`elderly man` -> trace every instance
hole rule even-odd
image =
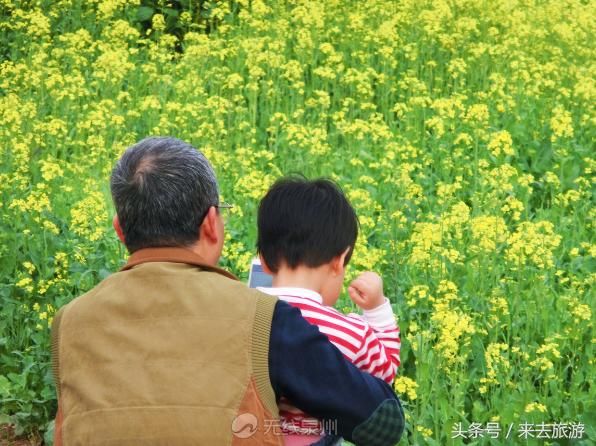
[[[144,139],[126,151],[113,169],[111,187],[117,215],[114,219],[114,229],[131,254],[127,264],[84,295],[72,301],[57,313],[52,329],[52,353],[59,403],[55,432],[57,445],[283,445],[279,430],[277,401],[284,396],[300,409],[324,421],[328,432],[362,445],[393,445],[399,440],[405,423],[398,399],[386,383],[358,370],[316,329],[305,321],[298,310],[279,300],[246,287],[232,275],[216,266],[224,243],[224,226],[215,175],[207,159],[193,147],[175,138],[157,137]]]

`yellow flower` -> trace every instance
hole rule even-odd
[[[156,31],[161,31],[165,30],[166,26],[165,21],[165,17],[161,14],[155,14],[152,18],[152,28]]]
[[[412,379],[405,376],[400,376],[395,379],[394,384],[394,388],[397,393],[403,396],[407,396],[410,401],[416,400],[417,396],[416,390],[418,387],[417,383]]]
[[[553,111],[553,116],[551,117],[550,126],[552,131],[551,140],[553,143],[562,138],[569,138],[574,136],[574,130],[572,124],[572,120],[571,113],[566,110],[561,106],[557,106]]]
[[[546,171],[543,177],[545,183],[550,185],[557,189],[560,187],[560,181],[558,176],[552,172],[550,171]]]
[[[561,236],[554,233],[554,225],[548,221],[534,222],[523,222],[514,233],[509,236],[507,242],[509,245],[505,253],[505,258],[515,268],[528,264],[532,264],[540,268],[552,267],[554,263],[553,258],[553,250],[559,246],[561,240]]]
[[[589,305],[580,303],[577,304],[570,309],[572,315],[576,317],[576,321],[590,321],[592,316],[592,313]]]
[[[501,211],[505,214],[510,214],[513,221],[518,221],[521,217],[521,213],[524,209],[524,205],[521,201],[510,195],[509,194],[505,200],[505,204],[501,207]]]
[[[470,317],[460,311],[448,308],[448,301],[440,301],[435,304],[435,310],[430,320],[435,324],[435,334],[436,342],[433,349],[440,353],[445,361],[447,367],[462,359],[458,355],[462,347],[468,345],[470,339],[469,337],[476,332],[475,328]]]
[[[499,376],[505,375],[510,368],[509,362],[506,358],[503,353],[508,350],[508,345],[503,343],[490,343],[487,347],[485,352],[486,372],[485,377],[481,378],[480,381],[483,385],[484,389],[487,389],[487,386],[499,383]]]
[[[103,236],[108,226],[108,217],[104,197],[101,192],[90,192],[88,196],[74,205],[71,211],[71,230],[78,235],[86,238],[91,241],[97,241]]]
[[[426,263],[430,261],[433,251],[436,251],[436,247],[440,247],[442,242],[442,232],[438,224],[432,223],[419,222],[414,225],[413,232],[410,238],[410,241],[412,245],[412,253],[410,257],[409,262],[413,264]]]
[[[469,122],[476,122],[480,124],[487,123],[489,116],[489,112],[487,104],[475,104],[470,106],[466,114],[465,120]]]
[[[270,174],[262,173],[256,170],[252,170],[247,174],[239,178],[236,184],[236,188],[245,196],[254,200],[260,200],[264,195],[274,181],[274,177]]]
[[[15,284],[18,288],[20,288],[30,293],[33,291],[33,281],[30,277],[26,277],[21,279]]]
[[[61,177],[65,174],[59,164],[50,159],[51,160],[43,160],[40,162],[41,166],[41,170],[43,179],[47,182],[49,182],[57,177]]]
[[[544,413],[548,412],[546,406],[540,403],[536,402],[532,402],[532,403],[527,404],[525,408],[525,412],[528,413],[535,411],[536,411]]]
[[[26,261],[22,263],[22,264],[25,269],[30,275],[34,273],[36,269],[35,265],[28,261]]]
[[[118,11],[124,8],[127,3],[130,3],[137,6],[140,2],[140,0],[104,0],[98,2],[98,8],[99,16],[104,19],[109,19],[113,17],[116,13]]]
[[[47,193],[43,191],[45,186],[38,184],[37,189],[28,194],[27,199],[15,199],[9,204],[9,209],[15,208],[24,214],[29,212],[39,214],[45,211],[51,211],[51,204],[50,199]]]
[[[433,431],[429,428],[427,428],[423,426],[418,425],[417,427],[416,425],[416,430],[421,433],[424,437],[428,438],[432,436],[433,435]]]
[[[57,235],[61,232],[60,231],[58,227],[52,222],[48,220],[44,220],[42,224],[43,228],[52,234]]]
[[[95,72],[95,77],[103,81],[115,84],[121,82],[126,76],[128,72],[134,68],[134,64],[129,59],[129,51],[125,48],[115,48],[111,46],[103,44],[101,46],[102,52],[95,61],[93,65]]]
[[[555,202],[563,207],[573,206],[576,203],[582,199],[582,195],[579,191],[575,190],[569,190],[564,193],[558,194],[555,198]]]
[[[514,151],[512,147],[512,139],[510,133],[505,130],[501,130],[503,131],[496,132],[491,135],[491,139],[488,144],[488,148],[495,157],[497,157],[502,154],[506,156],[510,156],[514,155]]]
[[[473,218],[470,223],[472,237],[475,243],[470,247],[471,251],[476,252],[480,251],[487,252],[495,252],[498,246],[506,242],[508,235],[508,230],[504,221],[501,217],[491,216],[479,216]]]
[[[447,67],[447,71],[451,74],[452,78],[456,79],[460,77],[466,73],[467,65],[464,60],[460,58],[455,58],[457,59],[452,59],[449,63]]]
[[[415,306],[423,303],[428,300],[428,301],[433,302],[434,298],[429,295],[429,287],[425,285],[415,285],[410,289],[406,295],[407,300],[406,301],[409,306]]]

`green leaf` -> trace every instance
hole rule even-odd
[[[0,396],[4,397],[8,397],[10,394],[10,389],[11,387],[10,382],[5,376],[1,375],[0,376]]]
[[[145,21],[150,19],[153,15],[155,11],[154,8],[146,6],[140,6],[137,10],[137,19],[140,21]]]
[[[170,8],[163,8],[162,10],[163,14],[169,17],[178,17],[179,13],[176,9]]]
[[[48,423],[44,435],[44,443],[49,446],[52,446],[54,443],[54,439],[55,421],[53,420]]]

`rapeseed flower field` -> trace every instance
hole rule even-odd
[[[124,0],[0,0],[0,423],[13,423],[18,434],[45,436],[49,445],[56,404],[49,363],[49,327],[56,309],[88,290],[121,265],[127,255],[110,226],[113,215],[108,180],[114,162],[125,148],[147,135],[171,135],[195,144],[212,161],[220,182],[222,199],[234,203],[221,264],[245,280],[255,248],[257,203],[271,183],[282,175],[296,172],[333,178],[343,187],[359,214],[361,230],[349,275],[370,269],[382,274],[402,332],[402,364],[394,386],[406,409],[408,426],[400,445],[489,444],[595,444],[596,410],[594,343],[595,222],[594,193],[596,117],[596,7],[591,0],[439,0],[361,1],[267,0],[200,1],[201,11],[173,7],[183,2]],[[339,309],[354,310],[345,295]]]

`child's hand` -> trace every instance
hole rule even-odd
[[[364,310],[371,310],[383,304],[385,298],[383,294],[383,285],[382,278],[377,274],[373,272],[364,272],[357,277],[354,281],[353,280],[348,288],[349,296],[357,306]]]

